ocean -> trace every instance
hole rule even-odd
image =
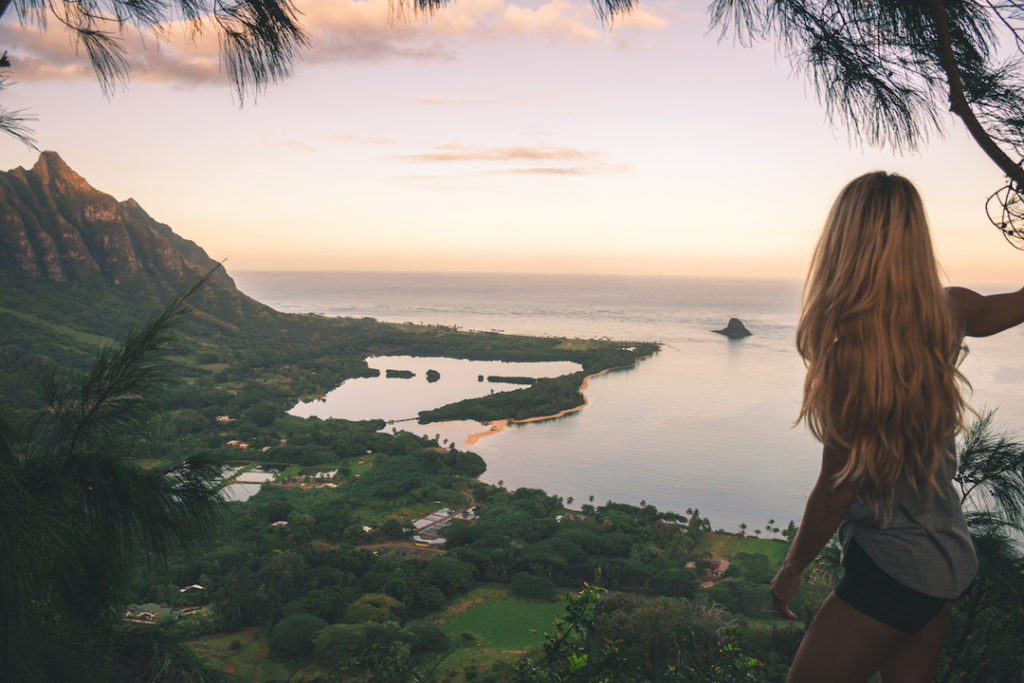
[[[735,530],[744,522],[750,531],[798,520],[818,470],[820,447],[801,425],[796,425],[804,367],[793,346],[802,282],[792,280],[661,278],[609,276],[345,272],[241,272],[232,274],[241,291],[278,310],[403,322],[454,325],[467,330],[494,330],[519,334],[662,342],[663,350],[632,368],[615,371],[589,380],[586,408],[557,419],[516,425],[469,445],[461,445],[468,435],[487,429],[478,423],[465,421],[418,425],[413,419],[390,426],[440,438],[481,454],[488,466],[481,479],[510,488],[535,487],[573,501],[574,508],[587,501],[646,504],[681,513],[695,507],[717,528]],[[294,407],[293,414],[359,419],[409,420],[420,410],[503,387],[477,382],[479,375],[556,375],[573,369],[570,364],[530,368],[470,366],[467,361],[394,357],[370,360],[383,374],[376,380],[350,380],[322,400]],[[962,367],[973,386],[972,405],[980,411],[997,408],[996,422],[1004,431],[1018,432],[1024,424],[1024,329],[1014,329],[990,338],[968,340],[970,352]],[[724,327],[731,317],[738,317],[754,335],[733,341],[710,331]],[[383,369],[405,369],[416,373],[412,379],[386,379]],[[441,380],[429,384],[424,377],[427,369],[439,370]],[[1010,289],[996,285],[974,287],[985,294]]]

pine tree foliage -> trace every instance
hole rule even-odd
[[[959,450],[959,460],[956,481],[961,493],[961,500],[964,510],[985,526],[1002,525],[1018,531],[1024,531],[1024,444],[1014,440],[1007,435],[995,433],[992,424],[994,413],[990,412],[973,423],[965,434]]]
[[[123,35],[129,26],[148,32],[159,41],[167,39],[169,23],[182,22],[191,40],[211,30],[217,36],[222,65],[240,100],[287,76],[300,52],[309,45],[309,36],[300,24],[300,13],[291,0],[65,0],[56,3],[43,0],[0,0],[0,19],[11,10],[20,23],[46,29],[52,22],[68,32],[73,44],[87,54],[103,90],[108,96],[127,82],[130,69]],[[428,15],[448,4],[451,0],[397,0],[392,7],[397,17],[410,13]],[[18,112],[0,112],[0,130],[29,142],[19,125]],[[630,7],[635,0],[595,0],[595,7]],[[4,115],[12,118],[13,125],[5,125]],[[0,68],[7,67],[6,52]]]
[[[1021,551],[1024,528],[1024,444],[994,430],[992,413],[988,413],[972,424],[963,437],[958,450],[958,470],[955,478],[979,563],[978,575],[968,591],[957,603],[951,614],[948,635],[937,680],[1019,680],[1024,668],[1024,652],[1020,647],[1024,634],[1024,555]]]
[[[0,132],[13,137],[32,149],[37,149],[33,133],[28,123],[33,118],[23,110],[12,110],[0,107]],[[8,80],[4,72],[9,66],[9,62],[6,51],[0,57],[0,92],[8,86]]]
[[[759,40],[774,40],[796,69],[806,75],[833,122],[846,127],[854,137],[873,145],[911,150],[930,135],[944,130],[949,110],[960,119],[978,145],[1007,177],[1006,185],[992,194],[985,206],[990,220],[1016,248],[1024,248],[1024,93],[1024,3],[1019,0],[994,1],[950,0],[715,0],[710,5],[711,24],[727,36],[730,32],[744,45]]]
[[[101,349],[91,370],[83,377],[63,376],[54,370],[42,375],[39,404],[6,409],[0,416],[0,597],[0,680],[116,680],[119,665],[138,638],[118,635],[119,607],[138,564],[164,555],[171,547],[204,539],[212,529],[220,509],[220,466],[201,457],[178,456],[144,469],[138,460],[149,457],[145,425],[155,411],[170,368],[161,357],[172,337],[172,329],[188,311],[187,303],[209,276],[142,325],[128,333],[119,347]]]
[[[184,22],[193,38],[211,29],[217,34],[224,69],[241,97],[252,91],[257,91],[287,75],[299,50],[307,45],[308,37],[298,23],[298,11],[290,0],[93,0],[66,0],[57,4],[40,0],[0,0],[0,17],[12,10],[20,23],[46,28],[52,21],[67,31],[76,48],[83,49],[88,56],[103,90],[108,94],[127,81],[130,69],[123,40],[126,28],[132,27],[151,32],[158,40],[167,38],[167,25],[172,22]]]

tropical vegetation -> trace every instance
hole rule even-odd
[[[110,341],[122,302],[95,283],[72,287],[34,281],[17,296],[4,292],[0,314],[24,323],[0,336],[2,355],[21,347],[20,362],[0,364],[6,409],[0,416],[0,649],[4,680],[216,680],[231,676],[252,680],[782,680],[805,627],[840,573],[835,546],[822,553],[793,604],[799,623],[785,622],[771,612],[767,586],[797,528],[768,520],[750,535],[718,531],[698,509],[677,513],[609,501],[577,505],[537,489],[508,490],[478,481],[484,460],[451,444],[385,427],[383,421],[300,419],[284,412],[297,396],[361,371],[373,350],[435,354],[442,348],[469,358],[576,360],[588,372],[631,363],[657,345],[511,337],[443,328],[285,315],[255,307],[209,279]],[[941,680],[1014,680],[1024,669],[1020,607],[1024,584],[1020,539],[1024,520],[1024,445],[995,432],[990,415],[976,422],[960,442],[959,488],[982,566],[978,578],[954,611],[940,673]],[[564,399],[576,406],[581,375],[574,374],[453,408],[505,418],[556,405],[544,392],[564,384]],[[273,480],[244,502],[222,502],[246,473]],[[513,629],[500,639],[491,626],[500,623]],[[83,350],[100,341],[90,364]],[[432,517],[446,521],[426,534]]]
[[[76,379],[47,376],[40,399],[8,411],[2,425],[3,585],[2,661],[11,680],[214,680],[231,673],[262,681],[290,675],[302,680],[782,680],[803,629],[838,575],[830,553],[808,571],[806,586],[794,602],[798,625],[772,618],[767,585],[796,527],[765,526],[773,540],[716,532],[697,509],[678,515],[646,505],[589,502],[569,511],[566,501],[533,488],[510,491],[475,480],[485,467],[480,457],[405,432],[386,434],[381,421],[301,420],[276,411],[242,411],[258,444],[287,432],[289,443],[266,450],[272,460],[223,444],[241,424],[216,422],[216,439],[182,429],[189,409],[161,412],[154,401],[164,392],[174,324],[180,322],[187,300],[179,297],[159,315],[126,334],[122,345],[101,351],[91,371]],[[1024,499],[1024,446],[994,433],[989,416],[975,424],[961,443],[958,481],[982,563],[978,579],[954,612],[941,675],[944,680],[1011,680],[1022,671],[1020,598],[1024,593],[1024,563],[1018,542]],[[560,617],[496,651],[480,645],[493,636],[454,615],[478,609],[478,601],[512,613],[522,601],[553,605]],[[218,503],[223,467],[246,469],[267,461],[281,473],[246,502]],[[442,529],[443,548],[411,543],[414,522],[442,509],[469,511]],[[122,616],[147,604],[167,611],[156,620],[130,623]],[[715,573],[723,551],[732,561],[727,571]]]
[[[63,377],[56,369],[41,377],[37,399],[0,414],[0,558],[0,660],[5,680],[122,680],[167,669],[189,671],[202,680],[207,674],[190,653],[157,633],[144,633],[125,627],[118,612],[139,568],[178,545],[210,539],[222,508],[218,487],[219,464],[202,454],[175,448],[146,468],[139,467],[140,459],[151,455],[151,436],[146,426],[157,410],[169,367],[161,354],[172,342],[171,328],[185,316],[187,302],[203,281],[138,328],[128,331],[121,346],[101,349],[88,375]]]

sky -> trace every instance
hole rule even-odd
[[[122,200],[132,196],[154,217],[236,270],[358,270],[585,273],[673,276],[802,277],[828,208],[840,188],[857,174],[880,169],[903,173],[918,185],[928,211],[939,258],[951,283],[1018,282],[1024,256],[1006,243],[985,217],[984,200],[1003,183],[1001,174],[950,115],[945,130],[911,153],[869,148],[828,122],[811,86],[770,43],[747,48],[710,31],[702,3],[652,2],[604,26],[587,3],[564,0],[461,0],[428,19],[393,16],[387,0],[296,0],[312,42],[288,79],[241,103],[218,66],[216,40],[210,31],[189,44],[178,26],[166,27],[167,40],[129,32],[124,39],[133,67],[130,83],[107,98],[84,56],[51,19],[46,30],[20,28],[12,11],[0,18],[0,45],[10,53],[12,83],[0,96],[0,106],[29,110],[40,149],[55,150],[95,187]],[[12,139],[0,139],[0,168],[31,167],[38,154]]]

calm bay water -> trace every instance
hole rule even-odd
[[[460,400],[521,388],[522,385],[489,381],[490,376],[543,378],[560,376],[582,370],[582,366],[572,362],[526,362],[516,363],[443,358],[420,358],[408,356],[383,356],[366,359],[369,366],[380,371],[380,377],[351,379],[319,400],[297,404],[290,413],[302,417],[344,417],[355,420],[380,419],[391,421],[404,421],[415,418],[421,410],[437,408]],[[412,378],[386,377],[387,370],[402,370],[415,373]],[[432,382],[425,377],[430,369],[440,374],[440,378]],[[420,432],[419,425],[402,425],[403,429]]]
[[[633,367],[590,380],[585,409],[555,420],[515,425],[470,447],[488,462],[484,480],[511,488],[534,487],[577,501],[641,503],[681,512],[696,506],[718,528],[735,529],[743,521],[753,530],[772,518],[780,525],[798,519],[817,472],[819,447],[801,426],[792,427],[799,405],[803,366],[793,347],[801,283],[794,281],[466,274],[241,272],[233,275],[241,291],[279,310],[451,325],[470,330],[496,330],[521,334],[662,341],[663,351]],[[448,360],[376,359],[385,368],[414,370],[416,377],[358,384],[351,380],[325,400],[296,407],[296,414],[362,419],[411,417],[457,387],[482,391],[512,387],[476,386],[477,374],[540,375],[541,370],[478,371]],[[972,401],[976,408],[999,407],[998,421],[1011,432],[1024,427],[1024,330],[1016,329],[988,339],[970,340],[971,353],[962,367],[975,388]],[[485,429],[475,421],[422,425],[405,421],[396,427],[461,443],[470,434]],[[709,331],[724,327],[730,317],[739,317],[755,335],[732,341]],[[429,367],[443,374],[432,389],[421,376]],[[987,294],[1007,288],[976,287]]]

